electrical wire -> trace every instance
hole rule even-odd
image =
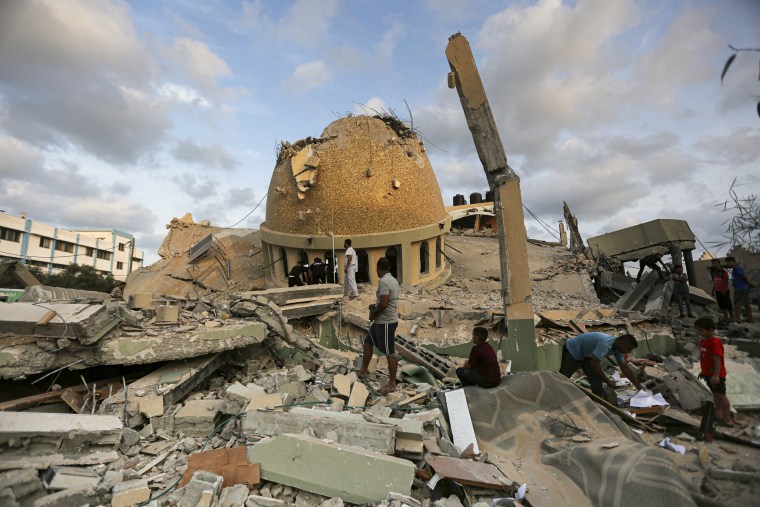
[[[524,209],[548,232],[556,239],[559,241],[560,239],[550,228],[531,211],[528,207],[523,204]]]
[[[238,225],[239,224],[251,215],[261,204],[266,197],[267,197],[268,193],[266,193],[252,210],[236,223],[227,227],[228,228],[232,228]]]

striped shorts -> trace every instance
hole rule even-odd
[[[372,344],[376,347],[383,353],[387,355],[391,355],[395,354],[395,333],[398,323],[397,321],[393,323],[373,323],[370,328],[364,342]]]

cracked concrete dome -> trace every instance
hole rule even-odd
[[[396,118],[388,117],[352,116],[337,120],[325,128],[320,139],[307,138],[293,144],[283,143],[270,183],[266,211],[265,226],[272,231],[300,235],[358,235],[414,229],[443,221],[447,217],[438,183],[422,144],[410,129]]]

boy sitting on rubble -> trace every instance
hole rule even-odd
[[[463,386],[474,385],[486,388],[491,388],[495,387],[500,383],[501,373],[496,354],[491,346],[487,342],[488,332],[486,328],[482,327],[474,327],[472,334],[472,340],[475,345],[471,350],[468,360],[463,367],[457,369],[456,373]]]
[[[696,320],[695,325],[698,334],[701,338],[700,347],[700,360],[701,372],[700,376],[707,384],[713,395],[717,424],[729,427],[733,426],[729,400],[726,394],[726,374],[723,344],[721,340],[714,335],[715,327],[714,321],[710,318],[703,317]]]

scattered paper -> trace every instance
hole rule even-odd
[[[686,450],[684,446],[672,443],[669,437],[666,437],[658,444],[662,447],[677,453],[681,454],[685,454]]]
[[[651,391],[639,390],[630,400],[630,406],[633,408],[646,408],[654,406],[669,406],[669,403],[664,399],[660,393],[652,395]]]
[[[616,383],[616,387],[624,387],[632,385],[632,384],[629,379],[625,378],[626,377],[621,377],[619,372],[614,372],[611,378]]]

